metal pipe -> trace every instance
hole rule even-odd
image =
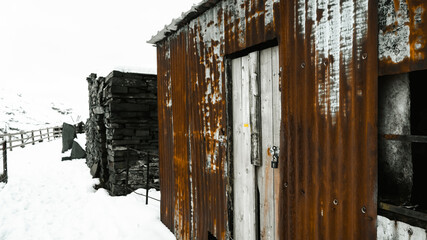
[[[149,173],[150,157],[149,152],[147,152],[147,166],[146,181],[146,205],[148,205],[148,199],[149,183]]]

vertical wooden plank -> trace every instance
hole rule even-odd
[[[242,105],[243,127],[243,142],[244,144],[242,148],[243,153],[241,160],[244,165],[243,183],[244,183],[243,188],[245,192],[244,205],[244,209],[246,213],[247,227],[244,239],[257,239],[257,232],[256,211],[256,198],[255,187],[256,189],[255,167],[250,164],[251,133],[250,128],[250,121],[249,96],[249,87],[250,83],[249,68],[249,57],[247,56],[242,58],[242,96]]]
[[[274,214],[274,191],[273,193],[274,180],[273,175],[274,171],[271,167],[271,161],[272,157],[268,150],[273,146],[273,114],[272,110],[273,102],[272,90],[273,84],[272,77],[273,79],[272,70],[272,53],[271,48],[261,51],[260,56],[261,102],[261,111],[262,147],[261,149],[262,163],[257,172],[257,178],[260,195],[260,233],[261,239],[274,239],[274,227],[275,223]]]
[[[280,75],[279,62],[279,48],[276,46],[271,49],[272,53],[271,54],[272,78],[272,103],[273,135],[273,145],[279,147],[280,151],[283,151],[282,146],[280,146],[281,118],[281,111],[282,107],[281,96],[280,80],[279,73]],[[281,188],[280,184],[281,182],[280,175],[277,168],[273,172],[273,192],[274,204],[273,209],[275,218],[274,225],[274,233],[275,239],[279,239],[279,201],[279,192]],[[279,165],[284,163],[283,159],[279,159]]]
[[[256,239],[255,210],[255,172],[254,167],[250,163],[250,154],[249,99],[249,85],[248,64],[248,56],[238,59],[232,60],[233,102],[233,139],[234,189],[234,239]]]
[[[249,92],[250,116],[251,143],[251,164],[257,166],[261,166],[260,147],[260,110],[260,102],[259,71],[259,52],[253,52],[248,55],[249,79],[250,83]]]

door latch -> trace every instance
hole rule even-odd
[[[279,147],[275,146],[274,146],[270,148],[270,151],[269,149],[271,156],[272,154],[271,168],[278,168],[278,164],[279,154],[280,150],[279,152]]]

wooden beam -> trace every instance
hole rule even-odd
[[[401,221],[417,227],[426,228],[427,224],[427,213],[422,212],[413,210],[400,206],[398,206],[382,202],[380,202],[378,208],[379,215],[383,215],[388,218],[394,220]]]
[[[427,143],[427,136],[413,135],[403,135],[389,134],[385,134],[381,136],[386,140],[390,140],[408,142]]]

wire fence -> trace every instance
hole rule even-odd
[[[49,141],[55,138],[61,137],[62,133],[62,127],[58,126],[56,127],[46,128],[35,130],[27,131],[23,131],[15,133],[5,134],[0,135],[0,139],[7,140],[7,147],[11,152],[14,148],[19,147],[23,148],[27,145],[30,144],[34,145],[35,143],[42,142],[47,139]]]
[[[145,186],[146,192],[145,194],[141,193],[139,193],[135,191],[136,194],[143,196],[146,198],[146,206],[148,203],[148,199],[151,199],[160,202],[160,199],[152,198],[154,197],[149,196],[149,189],[152,187],[150,183],[152,179],[150,177],[150,156],[157,155],[159,154],[154,153],[150,153],[150,151],[143,151],[133,148],[128,147],[128,149],[137,153],[139,157],[139,159],[143,159],[144,157],[148,160],[144,166],[146,169],[146,173]],[[128,186],[129,181],[128,177],[129,171],[129,163],[127,160],[127,171],[126,182],[128,190],[133,190]],[[126,158],[129,159],[129,157]]]
[[[6,141],[2,141],[1,144],[1,151],[2,153],[0,157],[0,182],[2,182],[7,183],[8,179],[7,168],[7,143]]]

